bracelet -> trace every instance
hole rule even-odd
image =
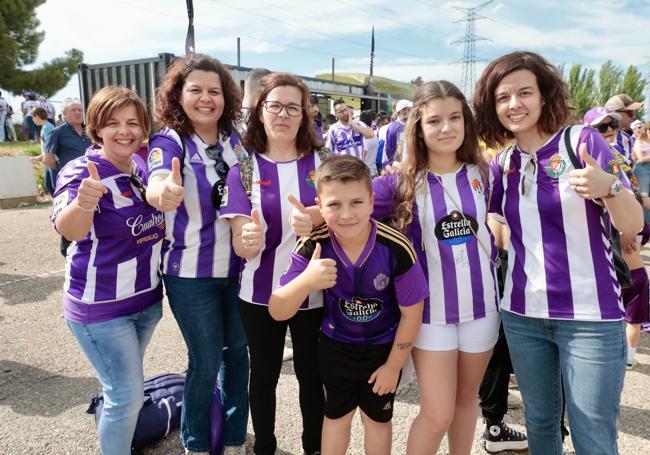
[[[84,208],[77,203],[76,205],[80,210],[84,212],[89,213],[96,211],[97,207],[97,205],[90,209],[88,209]]]

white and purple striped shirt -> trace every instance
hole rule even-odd
[[[277,287],[280,278],[289,266],[291,253],[296,244],[297,238],[293,232],[289,220],[292,205],[287,201],[287,195],[292,194],[306,206],[314,206],[316,194],[314,180],[315,169],[321,164],[317,153],[311,153],[294,160],[286,162],[275,162],[263,154],[254,153],[252,161],[253,169],[251,199],[247,197],[241,181],[239,166],[233,167],[228,174],[227,183],[227,201],[223,202],[220,212],[221,218],[232,218],[236,216],[250,217],[252,208],[257,208],[261,215],[261,221],[265,234],[261,252],[255,258],[244,261],[240,283],[239,297],[245,301],[261,305],[267,305],[273,290]],[[323,306],[321,291],[310,294],[309,302],[300,309],[310,309]]]
[[[72,243],[67,252],[64,292],[64,315],[67,320],[83,324],[102,322],[142,311],[162,299],[162,288],[159,270],[159,262],[166,221],[162,213],[149,206],[142,200],[138,189],[131,181],[131,175],[121,172],[99,153],[100,148],[90,147],[84,155],[70,162],[59,172],[54,198],[52,219],[53,223],[61,211],[75,200],[81,181],[89,176],[87,168],[88,161],[93,161],[107,193],[99,200],[90,231],[84,239]],[[140,157],[134,156],[134,174],[146,183],[146,168]]]
[[[165,213],[166,227],[166,235],[163,244],[163,273],[173,276],[189,278],[215,278],[236,277],[239,271],[240,261],[232,249],[229,223],[218,219],[218,212],[213,205],[211,196],[212,188],[221,178],[215,167],[215,161],[207,155],[206,150],[209,146],[196,133],[192,138],[182,135],[186,148],[185,160],[181,168],[183,178],[184,198],[179,207],[175,210]],[[166,128],[150,138],[148,161],[149,177],[160,174],[167,175],[172,171],[172,158],[182,159],[181,139],[178,133]],[[220,137],[216,147],[229,167],[247,155],[234,131],[229,137]]]
[[[525,153],[515,146],[503,162],[502,152],[493,159],[490,165],[494,178],[490,212],[502,215],[509,229],[508,271],[501,306],[505,310],[529,317],[593,321],[621,319],[623,310],[620,289],[612,262],[612,254],[609,239],[609,223],[601,220],[602,207],[592,201],[581,198],[568,184],[569,172],[574,169],[565,146],[562,129],[533,155]],[[578,160],[582,161],[578,153],[580,143],[585,143],[590,154],[608,173],[617,161],[607,144],[594,129],[574,126],[572,130],[572,147],[576,152]],[[629,182],[624,174],[618,175],[629,190]]]
[[[634,140],[625,132],[621,129],[619,129],[616,136],[614,141],[611,145],[614,149],[624,157],[628,162],[632,162],[632,151]]]
[[[331,150],[333,154],[338,155],[346,154],[351,155],[365,162],[364,136],[350,125],[346,126],[342,125],[340,121],[331,125],[327,134],[326,142],[325,146]],[[359,122],[363,126],[367,126],[361,122]]]
[[[498,310],[492,262],[497,254],[487,222],[487,195],[489,191],[478,167],[474,165],[463,164],[456,172],[439,175],[428,172],[426,182],[420,181],[417,186],[413,210],[413,220],[408,229],[407,235],[413,244],[428,280],[430,297],[425,303],[423,314],[423,324],[455,324],[480,319]],[[373,217],[380,219],[392,218],[398,175],[386,175],[372,181],[375,198]],[[480,242],[475,238],[474,232],[478,235]]]

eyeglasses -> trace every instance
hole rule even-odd
[[[611,122],[607,123],[601,123],[595,126],[594,128],[601,133],[605,133],[610,127],[614,130],[618,128],[619,128],[619,121],[614,119]]]
[[[280,114],[284,108],[288,115],[294,117],[300,117],[303,113],[303,108],[301,105],[293,103],[285,104],[275,101],[264,101],[263,104],[265,109],[268,113],[275,114]]]
[[[530,192],[530,190],[535,182],[535,175],[537,167],[536,159],[536,155],[531,155],[529,160],[526,164],[522,175],[521,186],[521,194],[526,197]],[[529,181],[528,186],[526,183],[527,178]]]
[[[139,193],[140,197],[144,203],[148,206],[150,206],[150,205],[147,200],[146,195],[146,189],[143,182],[140,177],[134,174],[130,174],[129,179],[130,183],[136,188]]]

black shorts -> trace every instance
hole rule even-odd
[[[331,419],[339,419],[359,407],[368,417],[377,422],[388,422],[392,419],[395,394],[391,393],[380,396],[372,391],[374,384],[369,384],[368,380],[374,371],[386,362],[392,348],[392,343],[377,345],[357,345],[340,342],[321,334],[320,339],[320,372],[325,392],[325,416]]]

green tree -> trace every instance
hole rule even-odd
[[[643,101],[646,83],[646,80],[637,67],[630,65],[624,75],[620,93],[626,93],[633,101]],[[644,110],[640,108],[636,113],[637,118],[644,118]]]
[[[617,94],[622,93],[621,91],[623,83],[623,72],[622,68],[614,64],[611,59],[601,65],[599,76],[599,92],[597,101],[599,106],[603,106],[607,101],[608,99]]]
[[[560,70],[567,85],[570,97],[570,103],[572,107],[576,109],[576,116],[581,117],[592,107],[597,104],[596,98],[598,93],[595,77],[595,70],[587,68],[583,68],[581,64],[573,64],[570,69],[568,75],[565,76],[564,65],[560,66]]]
[[[45,36],[44,32],[36,30],[40,24],[35,11],[37,7],[43,4],[47,0],[1,0],[0,5],[0,86],[14,93],[20,93],[27,90],[32,90],[47,96],[51,96],[65,86],[76,70],[77,66],[83,59],[83,54],[80,50],[72,49],[65,51],[64,57],[55,58],[39,67],[31,70],[25,70],[26,66],[34,63],[38,55],[38,48]]]

